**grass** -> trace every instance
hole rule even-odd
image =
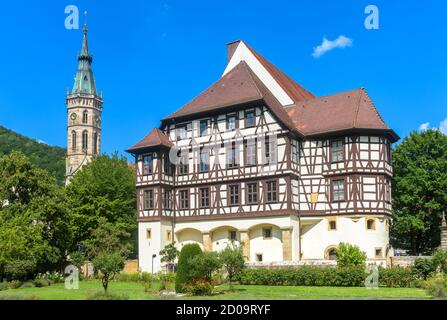
[[[271,300],[278,299],[282,300],[287,299],[397,299],[429,299],[430,297],[424,290],[412,288],[390,288],[368,289],[361,287],[306,287],[284,286],[261,286],[237,285],[230,291],[226,285],[216,287],[216,292],[222,292],[211,297],[193,297],[185,296],[176,299],[236,299],[256,300],[260,299]],[[65,289],[64,284],[56,284],[49,287],[37,288],[23,288],[0,291],[0,300],[10,297],[16,299],[62,300],[83,300],[95,293],[103,290],[100,281],[96,280],[80,281],[78,290],[69,290]],[[114,294],[125,295],[131,300],[137,300],[160,299],[159,293],[155,289],[158,284],[154,284],[153,289],[149,292],[145,292],[143,287],[140,283],[128,281],[114,281],[109,284],[109,292]]]

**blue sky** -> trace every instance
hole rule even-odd
[[[361,0],[323,1],[213,1],[157,1],[129,0],[125,2],[68,0],[64,1],[9,1],[1,4],[0,11],[0,27],[2,34],[0,93],[0,124],[27,136],[32,137],[52,145],[66,146],[66,122],[65,95],[67,88],[72,86],[77,64],[76,56],[81,46],[82,30],[65,30],[65,7],[70,4],[77,5],[81,11],[88,10],[89,42],[98,89],[103,91],[104,98],[102,151],[110,153],[116,150],[120,152],[139,140],[154,127],[159,125],[159,120],[179,108],[219,78],[226,65],[226,43],[238,39],[243,40],[293,78],[316,95],[325,95],[365,86],[387,124],[403,137],[426,122],[436,128],[447,116],[447,42],[446,1],[365,1]],[[317,58],[312,55],[314,48],[321,44],[323,39],[334,40],[342,35],[352,40],[353,45],[334,49]],[[379,7],[379,30],[368,30],[364,27],[365,7],[373,3]]]

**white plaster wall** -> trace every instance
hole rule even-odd
[[[231,244],[232,241],[229,238],[229,234],[230,230],[234,230],[234,229],[226,227],[222,227],[215,230],[211,232],[212,240],[212,250],[218,252],[224,249]],[[237,230],[236,233],[236,239],[235,244],[238,245],[240,244],[240,234]]]
[[[375,248],[382,248],[383,257],[385,258],[386,251],[389,240],[389,234],[386,230],[385,219],[381,222],[379,218],[376,218],[376,230],[366,230],[366,224],[365,217],[360,218],[356,223],[350,217],[337,217],[337,230],[328,231],[328,219],[324,218],[314,224],[306,225],[306,218],[302,218],[303,225],[302,230],[301,245],[302,247],[303,259],[325,259],[324,255],[327,248],[331,246],[336,246],[341,242],[349,243],[354,245],[358,245],[362,251],[366,253],[368,259],[375,259]]]
[[[263,262],[283,261],[282,240],[282,236],[281,231],[278,227],[269,225],[259,225],[250,230],[250,261],[257,261],[256,256],[258,254],[262,254],[263,258]],[[272,227],[272,237],[268,239],[263,238],[263,227]]]
[[[139,270],[146,272],[152,272],[152,255],[155,254],[156,256],[153,260],[153,269],[154,273],[160,271],[163,266],[162,266],[159,253],[169,242],[167,238],[167,231],[172,229],[170,222],[160,221],[154,222],[139,222],[138,225],[139,249],[138,247],[139,257]],[[151,239],[147,239],[146,235],[146,231],[149,227],[151,230]]]

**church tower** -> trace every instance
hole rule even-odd
[[[66,184],[68,184],[73,175],[75,175],[80,168],[91,160],[95,156],[100,154],[101,138],[102,93],[98,96],[92,68],[92,63],[93,57],[89,52],[87,34],[88,30],[86,24],[84,24],[82,49],[78,57],[78,67],[73,88],[71,92],[67,92],[66,101],[68,120],[67,134],[68,136],[66,166]]]

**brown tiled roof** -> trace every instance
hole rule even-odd
[[[391,130],[385,123],[365,90],[363,88],[303,101],[294,106],[285,108],[288,114],[294,122],[298,130],[305,135],[314,135],[350,129],[368,129]]]
[[[244,42],[247,47],[260,62],[267,70],[278,83],[287,93],[296,104],[299,101],[311,99],[315,97],[312,93],[303,87],[288,76],[280,70],[274,65],[269,61],[254,50],[254,49]]]
[[[241,62],[234,68],[220,79],[186,105],[180,109],[164,119],[165,120],[208,111],[225,107],[253,101],[260,100],[262,96],[248,71],[245,62]]]
[[[159,129],[158,128],[154,128],[150,133],[139,142],[127,150],[126,151],[131,153],[136,150],[153,147],[162,146],[170,147],[174,145],[173,144],[165,134]]]

